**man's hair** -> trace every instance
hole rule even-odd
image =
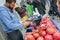
[[[16,4],[16,0],[6,0],[6,4],[7,2],[10,3],[15,2]]]

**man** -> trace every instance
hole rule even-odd
[[[15,5],[16,1],[17,0],[6,0],[6,1],[5,5],[0,7],[0,19],[2,23],[2,27],[4,31],[7,35],[7,37],[8,39],[6,40],[23,40],[23,36],[21,32],[19,31],[20,27],[21,29],[24,25],[27,26],[26,23],[23,23],[23,24],[19,22],[19,21],[14,14],[13,9]],[[28,23],[28,25],[29,25],[29,24]]]

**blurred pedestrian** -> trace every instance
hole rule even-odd
[[[33,0],[32,4],[34,7],[34,9],[37,8],[39,12],[42,16],[45,14],[45,1],[41,0]]]

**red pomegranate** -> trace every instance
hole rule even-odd
[[[34,40],[36,39],[32,36],[34,35],[28,35],[24,36],[27,38],[24,39],[30,40]]]
[[[56,32],[53,34],[53,38],[57,40],[60,40],[60,32]]]
[[[40,35],[43,36],[47,35],[46,34],[46,31],[40,31]]]
[[[39,33],[33,33],[34,38],[38,38],[40,36]]]
[[[47,28],[46,32],[49,34],[54,34],[55,33],[55,29],[53,28]]]
[[[37,40],[44,40],[44,38],[42,37],[38,37]]]
[[[53,40],[53,39],[52,35],[48,35],[48,33],[45,37],[45,40]]]

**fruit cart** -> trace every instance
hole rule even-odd
[[[43,18],[42,18],[41,22],[38,23],[41,25],[37,25],[32,28],[31,31],[25,33],[24,38],[24,40],[60,40],[60,32],[56,23],[55,20],[48,18],[50,17],[45,17]]]

